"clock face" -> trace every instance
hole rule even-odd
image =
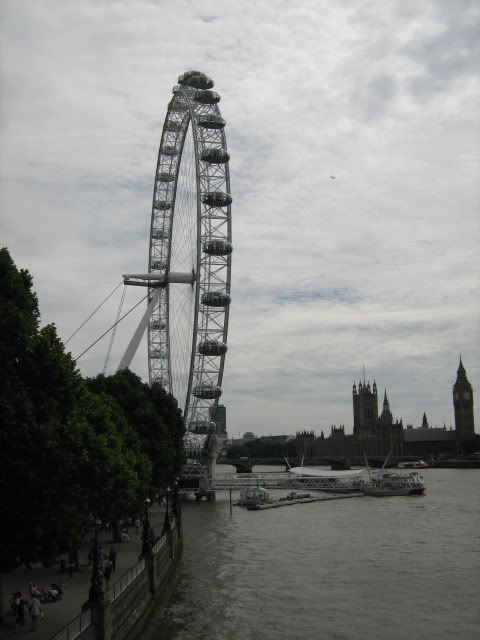
[[[459,400],[459,396],[460,397],[458,392],[455,392],[454,396],[455,400]]]
[[[465,400],[469,400],[470,398],[470,394],[467,390],[467,392],[464,392],[463,397]]]

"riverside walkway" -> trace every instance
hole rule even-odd
[[[0,626],[0,639],[18,638],[17,639],[34,637],[38,640],[50,640],[75,617],[79,615],[82,606],[88,599],[92,569],[88,564],[88,552],[90,548],[90,537],[87,537],[80,550],[80,569],[72,574],[74,578],[70,579],[68,573],[60,573],[58,563],[48,569],[39,564],[33,566],[31,570],[21,567],[9,574],[3,574],[3,592],[4,598],[3,607],[5,612],[9,611],[11,594],[19,591],[30,601],[28,586],[31,581],[36,582],[41,589],[50,587],[53,582],[60,583],[63,587],[63,597],[60,601],[41,604],[45,616],[34,633],[30,632],[31,625],[29,615],[23,629],[16,630],[13,617],[6,615],[6,624]],[[130,542],[112,543],[112,531],[100,533],[99,540],[107,554],[112,545],[117,552],[116,563],[116,572],[111,575],[110,588],[132,567],[137,563],[141,552],[142,542],[141,537],[142,529],[137,533],[134,527],[130,527]],[[165,513],[164,509],[156,505],[150,509],[150,517],[156,536],[161,534]]]

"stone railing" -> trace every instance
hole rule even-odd
[[[166,544],[167,540],[165,535],[162,535],[152,548],[152,553],[155,555],[159,552],[162,547]]]
[[[86,609],[59,632],[52,637],[51,640],[70,640],[79,639],[79,636],[85,637],[89,637],[90,634],[84,633],[91,628],[91,613],[89,609]]]
[[[111,587],[107,592],[107,596],[110,602],[114,602],[123,591],[129,587],[129,586],[145,568],[145,559],[142,559]]]
[[[131,633],[146,619],[153,605],[162,599],[169,590],[175,570],[177,559],[182,549],[182,534],[180,518],[172,518],[161,538],[154,544],[152,551],[141,558],[139,562],[126,573],[107,591],[103,602],[87,602],[83,607],[83,612],[60,631],[50,638],[50,640],[124,640],[131,637]]]

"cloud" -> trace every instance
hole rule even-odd
[[[479,388],[478,219],[478,41],[472,29],[478,10],[476,2],[320,2],[220,3],[213,1],[77,3],[5,1],[2,6],[1,106],[2,146],[0,150],[2,237],[18,265],[32,270],[44,321],[55,321],[65,340],[119,281],[122,273],[143,271],[147,262],[153,179],[164,116],[178,73],[197,66],[216,79],[231,157],[234,244],[229,344],[223,387],[231,432],[290,433],[303,426],[322,428],[341,423],[351,430],[350,386],[365,364],[368,376],[387,388],[394,415],[418,425],[425,409],[432,424],[453,423],[451,388],[461,350],[473,388]],[[115,320],[121,290],[68,346],[76,356]],[[109,370],[118,360],[142,312],[140,307],[119,326]],[[78,362],[83,373],[92,375],[103,369],[107,338]],[[144,344],[133,362],[137,373],[148,375]],[[143,290],[128,290],[124,310],[143,297]]]

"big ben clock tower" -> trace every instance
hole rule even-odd
[[[457,444],[457,448],[461,450],[468,441],[473,439],[475,434],[474,427],[473,400],[472,387],[466,376],[466,372],[460,356],[460,361],[457,373],[457,379],[453,387],[453,397],[455,420],[455,427]]]

